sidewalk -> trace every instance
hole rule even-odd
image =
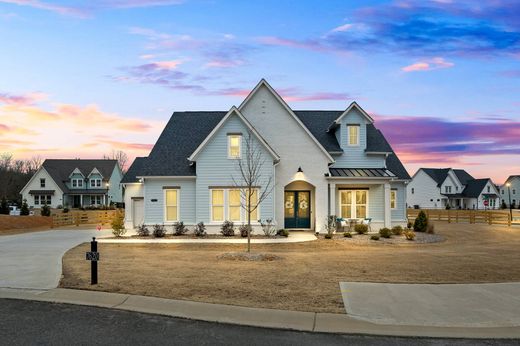
[[[317,313],[254,308],[176,300],[133,295],[80,290],[76,290],[56,288],[49,290],[0,289],[0,298],[21,299],[84,305],[140,312],[214,322],[312,332],[383,335],[398,336],[443,337],[454,338],[520,338],[520,326],[514,327],[483,327],[479,328],[461,327],[435,327],[377,324],[356,319],[345,314]]]

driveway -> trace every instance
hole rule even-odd
[[[35,289],[49,289],[57,287],[62,273],[62,257],[67,250],[81,243],[90,241],[94,237],[111,235],[111,230],[79,229],[72,228],[30,233],[0,237],[0,287]]]
[[[351,317],[379,324],[432,326],[449,327],[511,327],[520,326],[520,283],[455,284],[397,284],[350,282],[341,282],[340,285],[347,314]]]

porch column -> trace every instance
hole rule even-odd
[[[80,198],[80,207],[83,207],[83,196],[81,193]]]
[[[337,217],[336,210],[336,185],[335,183],[331,183],[330,186],[330,215],[336,215]]]
[[[390,200],[391,190],[391,186],[389,183],[385,183],[384,186],[384,227],[391,228],[391,205]]]

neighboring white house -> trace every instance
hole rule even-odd
[[[46,204],[53,208],[60,206],[76,208],[88,206],[95,206],[108,205],[112,202],[122,202],[122,188],[120,182],[122,178],[122,172],[116,160],[82,159],[47,159],[20,192],[22,199],[27,201],[29,207],[38,208]]]
[[[370,218],[374,228],[406,223],[406,183],[410,177],[383,135],[374,125],[374,120],[354,101],[346,110],[330,111],[293,111],[266,81],[262,80],[238,107],[233,107],[228,111],[198,112],[174,112],[149,156],[135,160],[123,179],[125,206],[125,224],[127,228],[134,228],[141,224],[163,224],[169,227],[180,220],[190,227],[201,221],[205,223],[209,232],[218,232],[223,221],[230,220],[239,225],[246,222],[246,213],[240,206],[244,186],[236,183],[239,162],[243,162],[247,139],[250,135],[263,165],[254,200],[266,190],[269,178],[274,188],[252,217],[255,232],[260,232],[258,220],[272,219],[278,228],[324,231],[328,215],[359,219]]]
[[[431,168],[420,168],[414,175],[407,187],[407,205],[409,208],[436,209],[445,209],[449,204],[449,207],[459,209],[498,209],[500,205],[499,191],[490,178],[479,179],[475,179],[468,173],[464,170],[448,168],[439,169]]]
[[[503,202],[509,209],[509,204],[511,200],[511,205],[515,208],[519,208],[520,204],[520,175],[510,175],[506,181],[500,188],[500,195],[501,203]]]

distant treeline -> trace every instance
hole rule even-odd
[[[40,157],[32,157],[34,158],[24,160],[14,159],[12,154],[6,153],[0,155],[0,199],[5,197],[8,201],[13,202],[21,203],[20,191],[25,186],[32,176],[40,167],[43,161]]]

